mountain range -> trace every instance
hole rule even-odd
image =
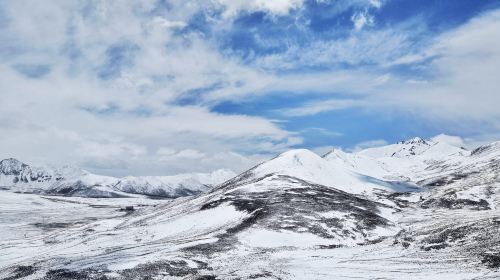
[[[74,279],[79,278],[134,279],[153,278],[176,279],[341,279],[350,278],[373,279],[497,279],[500,274],[500,142],[483,145],[471,151],[442,142],[414,138],[394,144],[350,153],[335,148],[322,157],[306,149],[290,150],[197,194],[142,207],[131,213],[96,212],[99,218],[55,216],[34,234],[33,224],[15,224],[34,236],[22,239],[9,226],[1,232],[9,238],[0,249],[0,267],[5,277],[38,275],[42,279]],[[30,205],[42,213],[66,207],[88,203],[85,198],[67,198],[63,203],[30,194]],[[45,182],[46,173],[35,171],[28,173],[19,172],[18,165],[2,167],[3,176],[18,185],[34,182]],[[29,199],[8,191],[2,192],[6,210],[16,214],[18,204],[9,207],[8,199],[15,195],[19,202]],[[67,181],[54,174],[49,181]],[[108,206],[121,199],[106,199]],[[40,252],[32,252],[33,246]]]
[[[87,171],[74,167],[67,166],[60,168],[50,168],[34,167],[21,162],[16,159],[11,158],[0,161],[0,186],[20,192],[30,192],[64,196],[93,197],[129,197],[135,195],[143,195],[172,198],[192,195],[207,191],[212,186],[221,183],[236,175],[232,171],[225,169],[217,170],[211,173],[192,173],[167,176],[130,176],[118,178],[93,174]]]

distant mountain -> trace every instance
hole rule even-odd
[[[463,148],[453,146],[444,142],[435,142],[417,137],[394,144],[385,146],[366,149],[359,152],[357,154],[375,158],[393,157],[398,158],[404,158],[418,156],[423,156],[436,159],[439,158],[457,155],[467,155],[468,151]]]
[[[142,176],[136,177],[130,176],[119,179],[114,186],[115,189],[128,193],[144,194],[167,197],[176,197],[192,195],[207,191],[214,186],[219,184],[237,175],[233,172],[226,169],[221,169],[210,173],[193,173],[181,174],[170,176]]]
[[[455,159],[467,158],[471,152],[461,147],[456,147],[444,142],[435,142],[417,137],[394,144],[379,147],[371,148],[352,153],[348,153],[337,149],[331,151],[323,156],[326,160],[346,167],[354,171],[383,180],[396,181],[406,180],[407,181],[418,181],[420,175],[425,169],[439,161]]]
[[[421,197],[423,206],[427,207],[464,208],[477,208],[492,209],[496,204],[496,189],[492,187],[500,181],[500,141],[481,146],[471,152],[461,147],[457,147],[441,142],[434,142],[416,137],[396,144],[368,149],[353,153],[347,153],[336,149],[324,155],[324,159],[365,175],[387,181],[407,181],[418,185],[423,191]]]
[[[182,174],[170,176],[146,176],[118,178],[93,174],[75,167],[50,168],[33,167],[12,158],[0,160],[0,186],[22,192],[32,192],[54,195],[91,197],[126,197],[134,194],[167,197],[172,198],[196,194],[206,191],[212,187],[236,175],[231,170],[218,170],[211,173],[202,173]]]

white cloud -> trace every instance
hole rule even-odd
[[[170,156],[175,155],[177,151],[174,149],[164,147],[160,147],[157,152],[158,155],[161,156],[167,157]]]
[[[283,110],[281,113],[286,116],[296,117],[301,116],[314,115],[323,112],[339,110],[359,106],[363,103],[357,100],[335,99],[323,101],[309,103],[300,107]]]
[[[244,0],[215,0],[224,7],[225,11],[224,12],[224,17],[232,17],[243,11],[244,12],[250,12],[261,11],[269,13],[271,15],[284,15],[288,14],[290,10],[300,8],[303,4],[303,0],[271,0],[273,1],[265,0],[250,0],[252,1]]]
[[[382,139],[375,139],[377,140],[373,140],[365,141],[361,142],[355,145],[354,148],[353,148],[348,151],[356,152],[369,148],[384,146],[389,144],[388,142]]]
[[[370,4],[374,7],[378,9],[382,6],[382,1],[378,0],[369,0]]]
[[[313,114],[349,106],[365,108],[376,112],[391,113],[395,112],[417,116],[436,125],[464,133],[470,133],[482,129],[490,131],[500,129],[500,111],[498,110],[500,81],[497,77],[497,70],[500,64],[500,25],[500,9],[481,15],[464,24],[437,37],[427,46],[417,51],[412,48],[404,31],[395,28],[391,31],[384,30],[372,32],[375,40],[368,44],[353,44],[351,48],[345,46],[346,52],[339,53],[339,48],[329,54],[327,44],[320,48],[314,47],[305,51],[304,56],[311,64],[335,61],[336,56],[342,61],[352,63],[369,63],[380,66],[368,71],[333,71],[321,74],[324,79],[309,84],[310,91],[336,94],[340,91],[344,96],[355,94],[357,102],[348,105],[343,101],[329,101],[325,103],[305,103],[303,108],[295,108],[288,113],[299,115]],[[419,74],[412,76],[400,76],[396,73],[388,75],[388,67],[402,64]],[[268,61],[269,65],[275,62],[286,67],[286,60],[292,65],[294,56],[290,53]],[[326,86],[330,81],[329,76],[334,78],[343,77],[343,81]],[[374,60],[365,60],[363,55],[374,58]],[[298,81],[304,81],[300,77],[294,77]],[[332,42],[330,46],[335,46],[336,42]],[[347,40],[354,40],[358,35]],[[369,34],[362,30],[361,34]],[[380,36],[387,33],[387,37]],[[299,89],[304,88],[298,84]]]
[[[464,138],[464,142],[467,144],[464,146],[470,150],[472,150],[482,145],[490,144],[493,141],[499,141],[500,137],[500,133],[496,132],[492,132],[494,133],[484,133],[479,135],[475,135],[469,136]]]
[[[353,33],[345,38],[330,40],[315,40],[311,41],[304,47],[291,46],[286,52],[262,56],[257,58],[255,64],[259,67],[270,70],[297,69],[308,67],[322,66],[326,68],[338,69],[340,65],[349,65],[370,64],[387,66],[392,64],[401,57],[406,55],[413,49],[412,44],[405,32],[397,28],[392,29],[362,30]]]
[[[206,154],[197,150],[193,149],[185,149],[180,151],[176,151],[172,149],[161,147],[157,153],[161,155],[160,160],[164,161],[179,160],[189,159],[190,160],[197,159],[201,159],[206,157]]]
[[[179,158],[195,159],[199,159],[205,157],[205,154],[199,151],[192,149],[187,149],[180,151],[176,156]]]
[[[276,0],[272,1],[264,0],[256,0],[255,2],[255,6],[262,10],[267,11],[274,14],[283,15],[287,14],[291,9],[296,9],[302,6],[303,4],[303,0]]]
[[[205,36],[196,32],[177,34],[196,12],[206,12],[216,6],[225,10],[225,19],[212,19],[221,29],[239,12],[262,11],[276,17],[304,7],[302,0],[256,1],[235,1],[215,0],[210,2],[188,1],[172,1],[172,8],[153,13],[156,1],[51,1],[47,3],[18,0],[4,3],[2,7],[9,21],[0,34],[0,47],[11,52],[0,54],[0,134],[0,157],[12,156],[35,162],[83,164],[87,168],[115,175],[136,174],[161,174],[191,171],[208,171],[223,167],[232,167],[239,171],[263,159],[267,154],[281,151],[302,143],[300,136],[285,130],[275,121],[256,116],[219,114],[211,111],[211,106],[225,100],[241,101],[249,97],[278,92],[301,94],[312,92],[324,94],[342,94],[342,101],[331,98],[319,103],[306,103],[306,107],[283,110],[286,116],[301,116],[351,107],[368,108],[382,112],[398,110],[437,121],[454,118],[456,128],[472,119],[478,123],[488,123],[500,130],[498,66],[500,62],[499,39],[500,11],[489,13],[441,36],[426,50],[414,51],[405,32],[398,28],[368,31],[365,26],[375,21],[367,11],[352,18],[359,31],[346,38],[335,41],[314,41],[306,48],[291,48],[286,52],[257,59],[249,66],[236,58],[221,54]],[[109,59],[110,48],[121,44],[132,46],[136,51],[123,54],[128,62],[120,66],[115,77],[101,81],[96,74]],[[387,74],[390,65],[418,63],[433,58],[433,62],[425,70],[434,74],[435,79],[405,78]],[[48,71],[39,79],[29,78],[14,69],[17,64],[47,65]],[[178,99],[191,98],[190,93],[209,88],[213,90],[195,98],[200,102],[188,106],[179,106]],[[284,74],[279,71],[324,65],[327,71]],[[334,66],[344,64],[352,65],[365,64],[375,65],[371,69],[339,70]],[[183,155],[184,160],[159,162],[160,158],[179,154]],[[382,5],[380,1],[355,1],[371,4],[375,9]],[[339,3],[339,11],[353,4]]]
[[[402,109],[408,110],[428,118],[436,118],[453,122],[460,127],[460,123],[471,128],[470,122],[483,122],[500,128],[500,112],[496,104],[500,104],[500,96],[498,92],[500,81],[497,77],[497,70],[500,63],[500,49],[496,47],[500,44],[500,9],[476,18],[465,24],[438,37],[431,46],[409,60],[411,62],[426,59],[434,58],[426,67],[425,71],[433,74],[432,78],[420,83],[408,82],[395,80],[384,88],[378,98],[378,102],[390,106],[398,106]]]
[[[146,147],[130,143],[116,142],[108,143],[92,142],[83,142],[77,150],[76,152],[80,154],[85,157],[94,158],[109,158],[121,156],[130,156],[133,158],[143,155],[147,153]]]
[[[316,147],[311,149],[313,152],[320,156],[322,156],[326,154],[334,149],[339,149],[341,148],[330,146],[319,146],[321,147]]]
[[[466,146],[465,142],[462,137],[457,136],[453,136],[444,134],[440,134],[431,138],[431,141],[436,142],[440,142],[445,143],[458,147],[464,147]]]
[[[343,135],[342,133],[319,127],[309,127],[300,131],[302,133],[311,133],[311,132],[327,136],[334,137],[338,137]]]
[[[444,134],[437,135],[431,138],[431,141],[448,143],[449,144],[458,147],[463,147],[472,150],[482,145],[488,144],[494,141],[498,141],[500,138],[500,133],[483,133],[481,134],[468,136],[468,137],[453,136]]]
[[[365,12],[358,12],[352,15],[351,20],[353,22],[355,29],[359,31],[360,30],[365,26],[370,26],[374,24],[374,17],[370,15],[367,11],[363,11]]]
[[[265,118],[242,115],[230,115],[214,113],[204,104],[188,106],[177,105],[174,101],[193,89],[208,87],[217,82],[229,88],[238,88],[241,80],[253,81],[264,75],[240,65],[237,61],[224,57],[199,35],[191,34],[181,37],[173,35],[174,29],[183,27],[196,8],[176,4],[174,10],[153,18],[143,17],[153,5],[149,2],[95,1],[95,5],[65,1],[54,1],[37,9],[24,9],[19,6],[28,4],[22,0],[5,5],[7,15],[14,20],[0,33],[0,45],[23,51],[2,58],[0,65],[0,134],[9,136],[0,138],[0,157],[13,156],[29,162],[56,164],[76,164],[95,172],[115,175],[146,174],[168,174],[193,171],[209,171],[219,168],[229,168],[239,172],[262,159],[260,147],[272,150],[286,149],[299,139]],[[109,47],[125,43],[135,46],[137,50],[131,64],[123,66],[117,77],[109,80],[99,80],[96,74],[108,58]],[[31,79],[16,71],[11,65],[32,62],[49,64],[50,70],[43,78]],[[170,147],[177,157],[177,161],[159,161],[169,153],[160,147]],[[244,155],[238,154],[237,150],[252,151]],[[55,21],[45,21],[48,17]]]
[[[187,25],[187,23],[182,21],[170,21],[162,17],[158,17],[160,16],[156,17],[155,17],[150,24],[151,24],[150,28],[155,28],[155,25],[159,25],[166,28],[179,28],[186,27]]]

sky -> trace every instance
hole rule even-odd
[[[208,172],[223,167],[239,172],[278,153],[295,148],[308,148],[321,154],[334,147],[350,151],[391,143],[414,137],[444,139],[469,147],[500,139],[500,1],[444,0],[440,1],[380,0],[139,0],[135,1],[63,0],[0,0],[0,158],[14,157],[31,164],[76,165],[96,173],[116,176],[133,175],[166,175],[187,172]]]

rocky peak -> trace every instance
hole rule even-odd
[[[29,166],[13,158],[9,158],[0,161],[0,174],[9,175],[18,175],[24,170],[28,168],[29,168]]]
[[[399,142],[399,144],[403,144],[410,145],[420,144],[429,145],[425,140],[419,137],[415,137],[404,141]]]

